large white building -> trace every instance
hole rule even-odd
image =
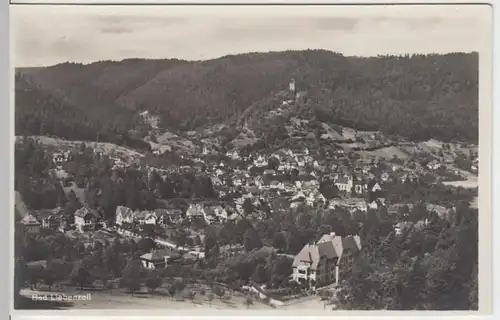
[[[339,280],[341,269],[349,268],[355,255],[361,251],[361,242],[359,236],[351,236],[341,237],[333,233],[323,235],[317,243],[305,245],[301,251],[295,257],[293,263],[293,272],[292,277],[295,281],[313,288],[320,287],[334,283],[337,284]]]

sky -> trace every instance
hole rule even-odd
[[[174,58],[190,60],[205,60],[237,53],[311,49],[324,49],[339,52],[345,55],[370,56],[385,54],[440,53],[481,51],[490,41],[487,30],[491,27],[491,9],[487,6],[265,6],[141,6],[57,6],[13,5],[10,12],[11,22],[11,59],[15,67],[46,66],[68,61],[87,63],[102,60],[120,60],[128,58],[148,58],[153,59]]]

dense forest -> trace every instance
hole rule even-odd
[[[118,62],[104,61],[88,65],[67,63],[45,68],[18,69],[16,80],[16,134],[52,134],[71,139],[95,139],[108,140],[117,132],[124,136],[128,130],[140,126],[135,116],[138,110],[149,110],[162,116],[162,123],[169,130],[193,129],[204,125],[224,122],[233,123],[252,104],[286,89],[291,77],[296,80],[297,90],[308,92],[307,106],[320,111],[322,120],[363,130],[379,130],[387,134],[395,134],[414,140],[424,140],[432,137],[443,140],[462,140],[478,142],[478,53],[457,53],[442,55],[385,56],[369,58],[349,57],[323,50],[307,50],[236,55],[206,61],[190,62],[178,60],[146,60],[134,59]]]
[[[74,103],[62,97],[41,88],[22,75],[18,73],[15,84],[15,135],[43,135],[59,137],[71,140],[84,140],[114,143],[140,149],[148,150],[151,146],[141,140],[133,137],[129,134],[130,130],[144,127],[140,119],[131,111],[115,105],[97,106],[92,103]]]

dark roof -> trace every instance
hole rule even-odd
[[[332,242],[324,242],[318,244],[318,250],[320,257],[325,257],[329,259],[338,257],[339,256],[334,247]]]
[[[359,237],[353,236],[347,236],[342,238],[342,244],[343,250],[348,250],[351,252],[356,252],[361,250],[361,244],[359,240]]]
[[[361,250],[361,244],[359,236],[353,236],[341,237],[334,234],[324,234],[316,244],[306,244],[299,253],[295,256],[293,264],[294,267],[299,266],[303,262],[309,262],[312,269],[316,269],[321,258],[333,259],[334,258],[341,258],[344,251],[356,252]]]
[[[348,177],[342,176],[344,177],[338,177],[340,178],[336,179],[335,183],[346,184],[348,183]]]
[[[39,210],[34,213],[38,218],[43,218],[41,219],[55,217],[62,214],[62,208],[55,208],[53,209],[49,209]]]

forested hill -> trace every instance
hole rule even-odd
[[[101,106],[92,104],[80,104],[74,103],[61,95],[57,95],[42,88],[38,85],[31,83],[21,75],[17,75],[15,82],[15,135],[47,135],[60,137],[70,140],[83,140],[111,142],[136,148],[149,148],[147,144],[139,140],[133,140],[128,135],[129,130],[137,127],[138,121],[133,112],[116,105]]]
[[[290,79],[295,78],[298,90],[308,90],[308,104],[323,109],[323,115],[331,122],[364,130],[380,130],[386,133],[397,134],[413,140],[424,140],[432,137],[444,140],[465,140],[477,143],[478,135],[478,53],[441,55],[388,56],[372,58],[347,57],[324,50],[307,50],[235,55],[207,61],[191,62],[176,60],[150,60],[132,59],[119,62],[104,61],[87,65],[66,63],[46,68],[18,69],[18,73],[39,89],[33,91],[16,90],[17,109],[25,111],[16,114],[17,123],[21,122],[27,109],[38,107],[29,114],[33,118],[41,117],[46,108],[52,108],[52,102],[43,102],[43,98],[36,98],[37,103],[25,103],[34,100],[28,95],[37,95],[40,89],[67,103],[64,107],[73,108],[86,113],[87,121],[99,127],[109,120],[105,110],[116,117],[120,107],[126,116],[123,125],[129,127],[132,112],[141,109],[159,112],[170,129],[193,129],[202,125],[224,122],[241,114],[252,104],[286,88]],[[55,121],[72,122],[72,111],[59,114]]]

